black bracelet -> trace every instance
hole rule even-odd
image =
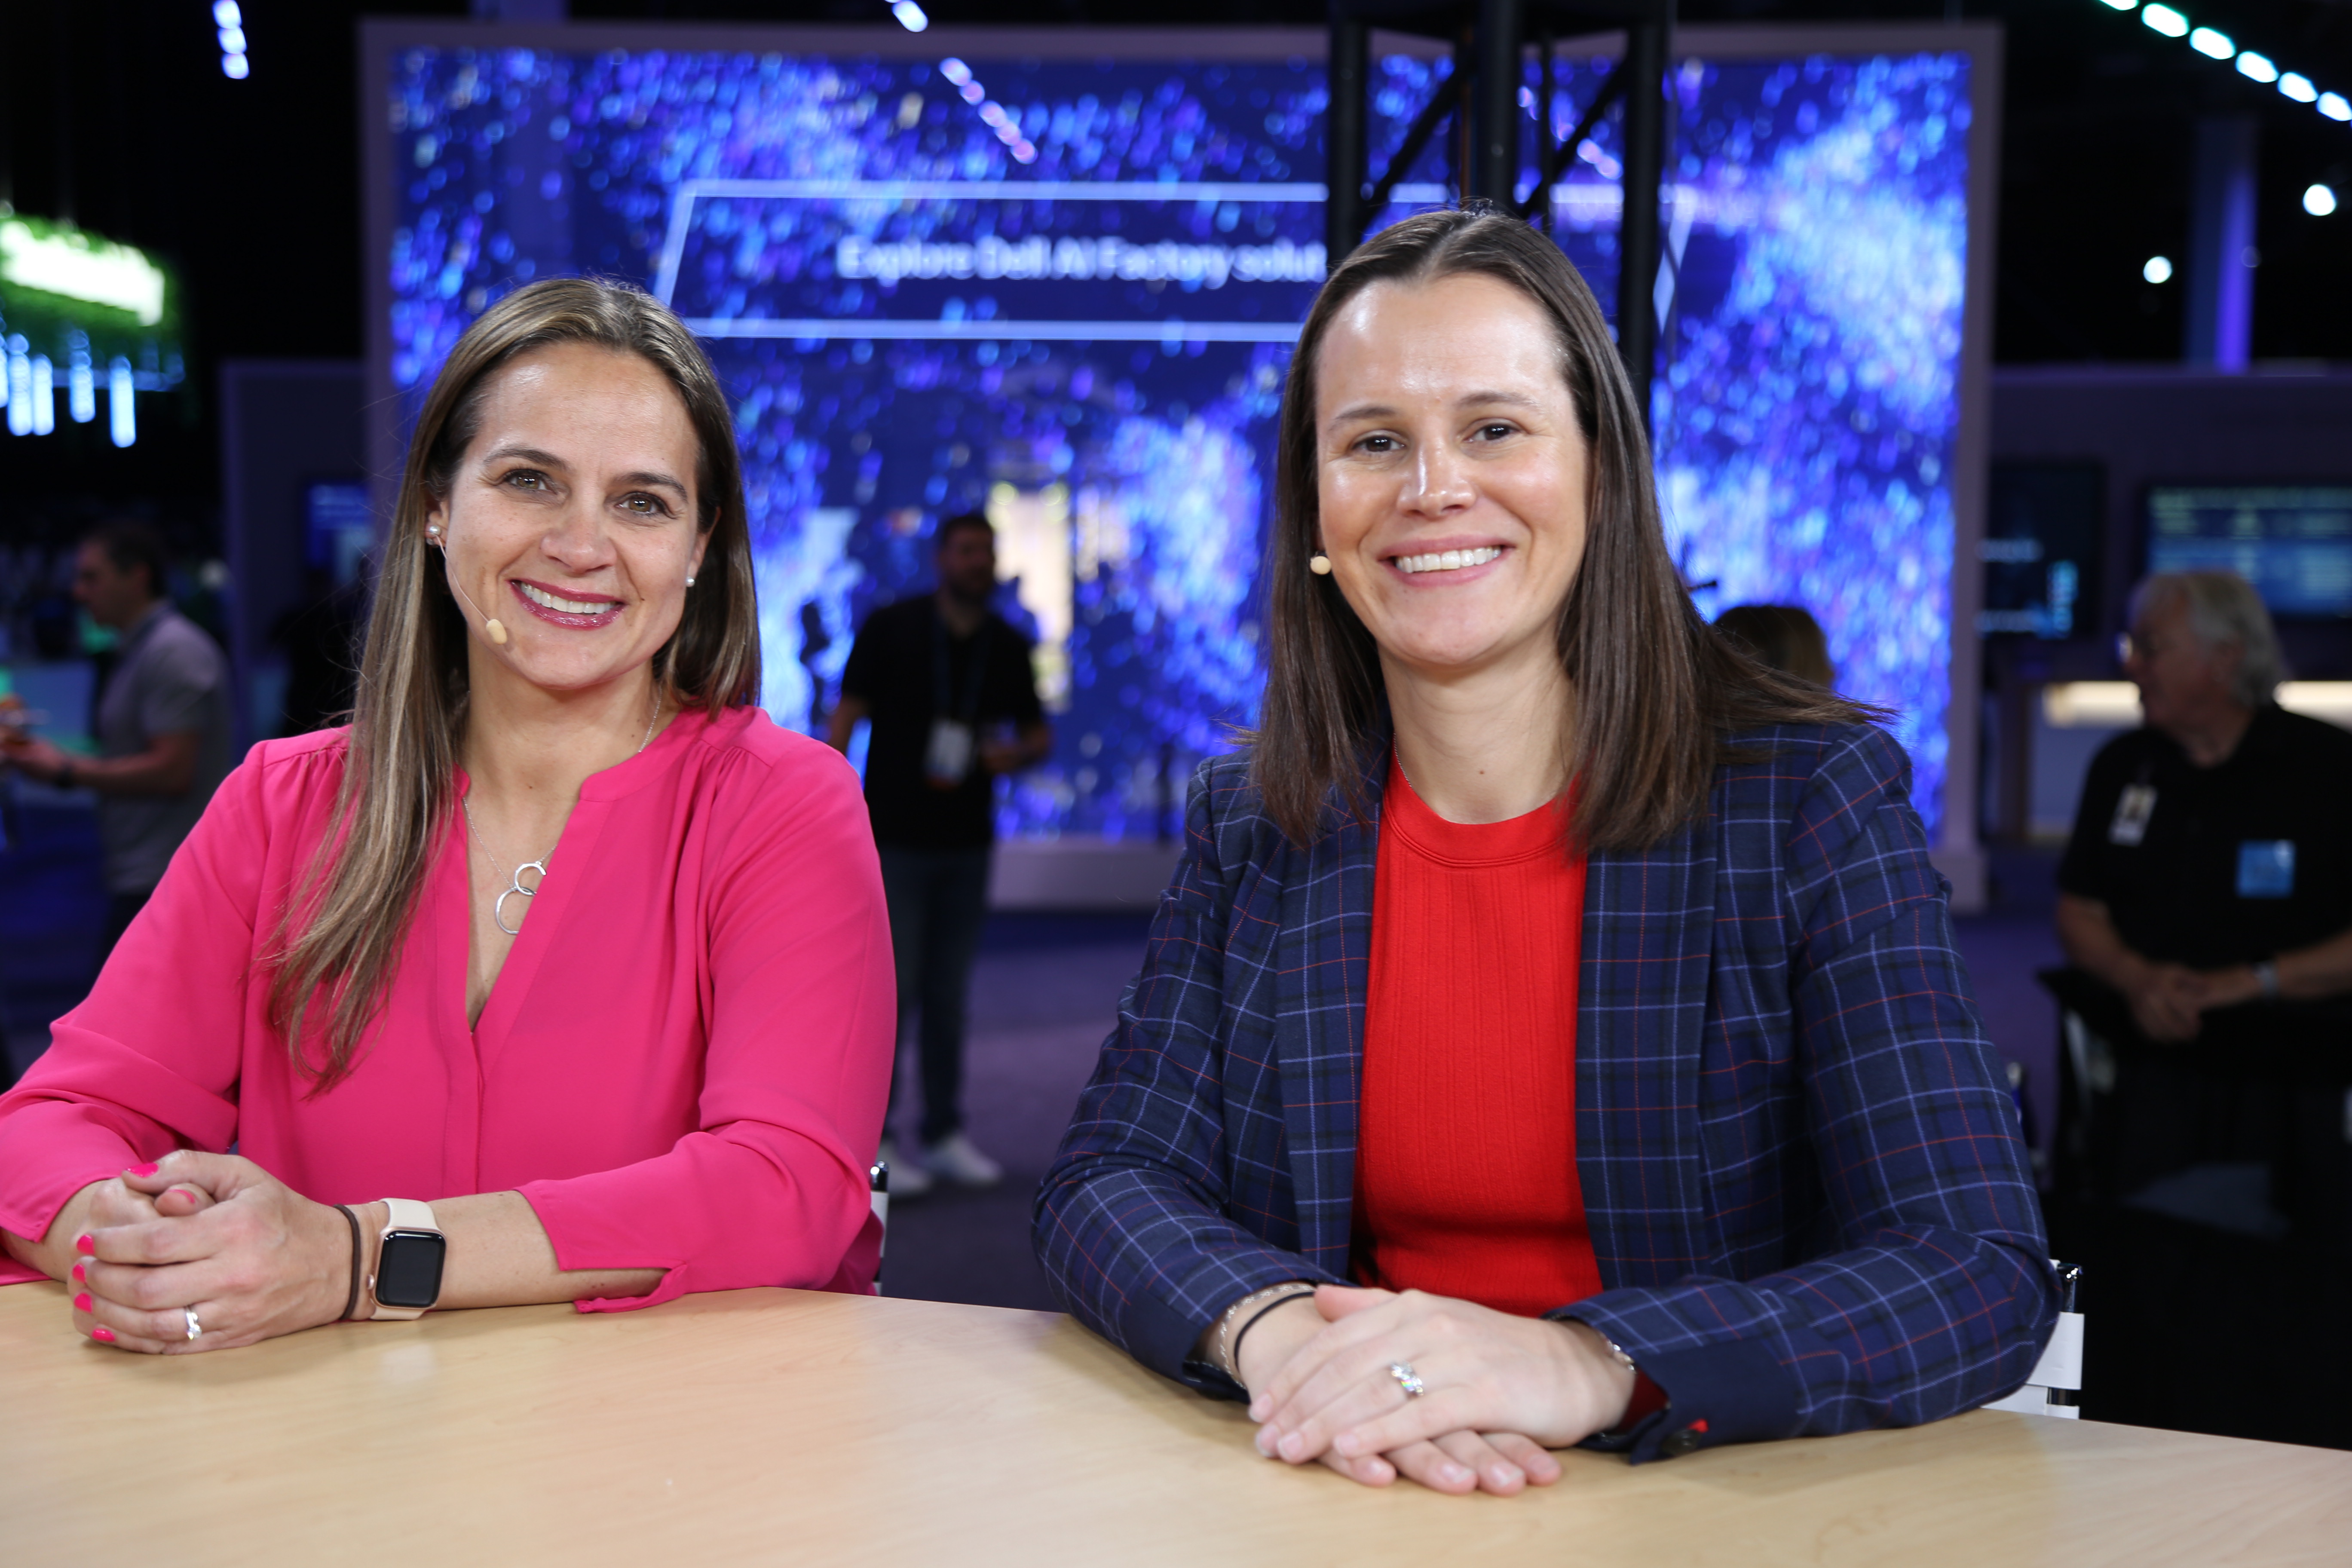
[[[1276,1299],[1268,1302],[1242,1324],[1231,1338],[1228,1354],[1232,1363],[1233,1371],[1230,1374],[1236,1384],[1240,1384],[1239,1371],[1241,1366],[1240,1354],[1243,1342],[1250,1329],[1278,1307],[1301,1299],[1312,1299],[1316,1288],[1310,1287]]]
[[[350,1229],[352,1247],[351,1282],[347,1302],[338,1321],[350,1321],[356,1308],[361,1291],[363,1248],[361,1227],[353,1210],[347,1205],[333,1205],[345,1218]]]

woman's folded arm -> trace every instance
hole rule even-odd
[[[1805,1134],[1835,1226],[1831,1249],[1811,1261],[1744,1281],[1698,1276],[1662,1288],[1612,1290],[1559,1310],[1616,1340],[1673,1399],[1672,1428],[1704,1420],[1709,1441],[1824,1434],[1934,1420],[1994,1399],[2023,1381],[2055,1321],[2041,1215],[2010,1097],[2002,1087],[1954,943],[1943,892],[1907,801],[1907,768],[1892,742],[1872,731],[1832,756],[1797,811],[1785,876],[1799,939],[1790,974],[1798,1069],[1806,1089]]]
[[[51,1047],[0,1100],[0,1229],[37,1243],[66,1203],[88,1185],[183,1146],[222,1151],[236,1138],[239,1035],[253,954],[255,913],[261,894],[263,765],[257,756],[232,772],[170,865],[140,918],[117,945],[88,997],[53,1026]],[[0,1284],[37,1277],[23,1264],[0,1259]]]
[[[1236,1392],[1223,1377],[1204,1377],[1185,1364],[1200,1334],[1232,1302],[1265,1286],[1296,1279],[1340,1283],[1328,1271],[1224,1217],[1229,1194],[1222,1085],[1225,1067],[1223,944],[1232,898],[1221,870],[1213,776],[1204,770],[1189,808],[1185,855],[1155,917],[1142,967],[1122,999],[1117,1022],[1034,1204],[1033,1241],[1054,1289],[1073,1313],[1155,1370],[1214,1394]]]

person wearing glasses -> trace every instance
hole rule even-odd
[[[2133,593],[2130,626],[2117,650],[2141,700],[2144,726],[2107,742],[2091,764],[2059,879],[2058,932],[2070,959],[2122,994],[2140,1031],[2158,1042],[2195,1038],[2205,1012],[2260,999],[2321,999],[2352,991],[2352,732],[2279,707],[2273,697],[2285,671],[2274,627],[2254,587],[2231,573],[2202,571],[2151,575]]]
[[[2109,742],[2092,761],[2058,879],[2057,931],[2069,959],[2102,984],[2078,1004],[2105,1047],[2119,1052],[2115,1074],[2080,1086],[2100,1099],[2094,1180],[2122,1196],[2201,1167],[2269,1167],[2252,1225],[2282,1220],[2311,1237],[2352,1244],[2352,1148],[2346,1140],[2341,1068],[2313,1061],[2298,1067],[2266,1052],[2318,1026],[2340,1038],[2352,966],[2352,732],[2280,707],[2273,697],[2285,671],[2275,631],[2255,588],[2231,573],[2200,571],[2152,575],[2137,588],[2120,654],[2141,699],[2144,725]],[[2231,1026],[2207,1028],[2217,1013]]]
[[[867,1181],[889,1074],[893,973],[882,886],[855,773],[822,742],[781,731],[760,710],[758,623],[743,489],[727,396],[688,331],[646,295],[582,279],[551,279],[508,294],[457,341],[423,404],[389,531],[350,726],[260,744],[223,785],[83,1004],[57,1022],[52,1048],[0,1102],[0,1282],[68,1279],[74,1331],[121,1350],[176,1353],[238,1346],[346,1319],[415,1317],[427,1309],[571,1301],[588,1310],[645,1307],[689,1292],[767,1285],[866,1290],[879,1251]]]
[[[1664,543],[1641,416],[1592,294],[1553,243],[1510,216],[1470,210],[1421,215],[1382,231],[1334,268],[1302,330],[1281,415],[1263,720],[1245,751],[1205,763],[1191,798],[1183,858],[1034,1214],[1037,1256],[1069,1309],[1146,1364],[1207,1394],[1248,1399],[1260,1454],[1382,1486],[1403,1475],[1446,1492],[1511,1491],[1560,1474],[1550,1448],[1591,1442],[1646,1461],[1727,1443],[1925,1422],[1984,1404],[2023,1384],[2055,1320],[2055,1291],[2017,1118],[1970,995],[1900,750],[1860,705],[1765,668],[1698,618]]]

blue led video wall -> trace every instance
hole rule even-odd
[[[1007,833],[1148,835],[1158,829],[1165,765],[1182,771],[1252,720],[1260,679],[1258,579],[1287,347],[1323,274],[1322,63],[823,58],[764,53],[552,52],[441,47],[392,58],[392,379],[412,410],[454,340],[495,295],[532,278],[581,270],[642,280],[697,326],[736,402],[758,560],[770,711],[805,729],[830,701],[856,626],[870,608],[928,586],[930,530],[954,511],[984,509],[997,523],[1006,611],[1039,641],[1038,676],[1057,723],[1057,752],[1005,798]],[[1845,690],[1899,708],[1931,828],[1942,796],[1969,104],[1964,55],[1685,64],[1667,220],[1657,465],[1672,539],[1706,611],[1759,599],[1804,603],[1824,622]],[[1600,129],[1551,196],[1562,244],[1607,306],[1615,302],[1616,130]],[[1380,61],[1371,109],[1373,163],[1381,167],[1444,68],[1402,57]],[[1560,65],[1550,115],[1563,134],[1607,72],[1605,60]],[[1444,151],[1432,147],[1380,221],[1446,200]],[[1531,185],[1539,102],[1533,70],[1523,96]]]

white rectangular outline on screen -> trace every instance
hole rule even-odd
[[[1297,324],[1197,321],[1172,318],[1159,321],[1011,320],[950,321],[867,319],[679,318],[698,337],[722,340],[1044,342],[1295,342],[1300,328]]]
[[[1321,204],[1328,192],[1323,183],[1245,183],[799,179],[694,179],[682,182],[674,194],[651,290],[664,304],[671,306],[695,204],[704,198],[798,200],[1055,200]],[[1004,341],[1191,342],[1295,342],[1302,324],[1188,320],[1080,321],[1007,319],[984,321],[877,318],[833,319],[809,318],[681,317],[688,329],[703,338],[815,341]],[[1556,204],[1587,209],[1591,218],[1622,210],[1622,191],[1615,186],[1561,184],[1552,189]],[[1390,207],[1443,204],[1451,195],[1443,184],[1414,182],[1392,189]],[[1691,187],[1672,186],[1663,195],[1668,207],[1702,198]]]
[[[675,193],[651,291],[666,305],[671,305],[695,202],[707,198],[793,200],[1052,200],[1321,204],[1328,194],[1323,183],[1085,181],[780,179],[697,179],[682,182]],[[1295,342],[1301,323],[1200,321],[1171,318],[1156,321],[940,320],[681,317],[689,330],[705,338],[873,341],[1090,341],[1260,342]]]

